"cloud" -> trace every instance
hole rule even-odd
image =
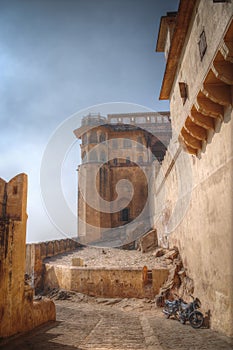
[[[160,18],[168,10],[176,10],[178,1],[156,2],[152,0],[97,0],[49,0],[45,1],[17,0],[2,0],[0,18],[0,127],[0,176],[8,180],[20,172],[26,172],[29,176],[28,210],[29,214],[28,240],[36,240],[47,237],[60,235],[49,221],[42,207],[40,195],[39,176],[41,159],[50,136],[60,123],[70,115],[81,109],[100,103],[119,101],[138,103],[159,110],[168,109],[168,102],[156,102],[161,82],[164,63],[154,52],[156,32]],[[75,173],[73,160],[67,160],[62,180],[65,184],[65,173]],[[64,191],[74,207],[74,198],[71,187],[67,188],[64,183]],[[67,181],[73,185],[74,178],[67,177]]]

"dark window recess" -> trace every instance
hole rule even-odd
[[[213,0],[214,3],[224,3],[231,2],[229,0]]]
[[[206,39],[205,31],[203,30],[200,36],[200,39],[198,43],[200,55],[201,60],[202,60],[205,54],[207,48],[207,44]]]
[[[188,85],[184,82],[179,82],[179,85],[180,95],[183,101],[183,105],[184,104],[188,97]]]
[[[106,137],[104,133],[101,133],[99,139],[100,142],[104,142],[106,139]]]
[[[129,208],[125,208],[119,213],[121,214],[120,217],[121,221],[129,221]]]
[[[16,195],[18,193],[18,189],[17,186],[13,186],[13,195]]]
[[[90,143],[97,143],[97,134],[94,130],[91,134],[89,139]]]
[[[126,164],[130,164],[130,157],[128,155],[126,158]]]
[[[117,158],[114,158],[113,160],[113,164],[116,165],[118,164],[118,162]]]
[[[103,190],[103,170],[101,167],[99,170],[99,184],[100,194],[102,194]]]
[[[152,270],[147,270],[147,284],[152,284],[153,277],[152,272]]]
[[[104,183],[106,184],[108,177],[107,169],[105,167],[104,169]]]
[[[107,176],[107,171],[105,167],[101,167],[99,170],[99,183],[100,195],[104,196],[102,197],[104,198],[106,194],[106,190]]]

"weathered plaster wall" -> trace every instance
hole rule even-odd
[[[79,243],[73,239],[66,239],[49,241],[45,242],[26,244],[26,268],[25,272],[32,278],[34,278],[34,285],[36,289],[43,289],[43,259],[67,252],[71,251],[81,246]]]
[[[171,93],[171,102],[170,107],[172,127],[173,131],[178,135],[190,111],[201,85],[204,80],[218,49],[230,20],[233,14],[233,7],[232,0],[224,3],[215,3],[212,1],[206,1],[202,0],[197,2],[192,18],[190,22],[190,27],[183,50]],[[205,31],[207,46],[206,53],[201,61],[198,43],[203,30]],[[188,86],[188,98],[184,105],[180,93],[179,82],[185,82]]]
[[[36,326],[50,320],[55,320],[55,306],[53,302],[46,300],[39,302],[33,302],[33,292],[32,288],[24,283],[26,243],[26,228],[27,216],[26,212],[27,194],[27,177],[24,173],[12,178],[8,184],[4,180],[0,179],[0,249],[0,337],[6,337],[16,333],[32,329]]]
[[[206,148],[200,159],[185,153],[177,151],[179,147],[177,142],[170,145],[165,159],[159,170],[157,166],[154,174],[156,178],[152,198],[154,202],[154,211],[152,215],[153,225],[157,230],[159,245],[178,246],[188,276],[194,280],[195,288],[195,293],[201,300],[205,311],[211,310],[211,328],[223,332],[229,335],[233,335],[233,248],[232,225],[232,184],[233,156],[232,143],[233,129],[232,112],[228,111],[225,116],[225,121],[222,125],[220,132],[215,134],[211,142]]]
[[[142,298],[146,297],[153,298],[159,291],[159,289],[168,277],[168,269],[156,269],[152,270],[152,283],[147,285],[147,279],[145,273],[142,269],[117,269],[97,268],[73,267],[45,264],[45,270],[46,270],[44,282],[45,288],[61,288],[75,291],[93,296],[106,297],[131,297]]]

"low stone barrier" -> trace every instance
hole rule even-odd
[[[160,288],[166,280],[168,276],[168,269],[155,269],[148,271],[150,274],[150,279],[145,278],[145,274],[144,269],[134,268],[115,269],[111,268],[92,268],[71,266],[55,265],[47,263],[45,264],[44,283],[44,287],[49,290],[55,288],[57,288],[74,291],[98,297],[107,297],[111,298],[120,297],[122,298],[127,297],[143,298],[145,297],[152,298],[159,293]]]
[[[75,239],[68,238],[66,239],[56,240],[44,242],[35,243],[27,244],[26,247],[26,269],[25,273],[29,275],[34,281],[34,285],[36,290],[43,289],[43,283],[42,279],[43,275],[43,259],[67,252],[72,251],[81,246]]]

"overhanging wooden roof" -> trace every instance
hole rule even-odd
[[[180,57],[183,47],[188,30],[190,21],[193,13],[194,8],[196,4],[199,0],[180,0],[179,7],[176,20],[176,23],[167,60],[164,76],[160,93],[159,100],[167,100],[169,99],[174,80],[178,65]],[[160,52],[162,48],[158,41],[157,44],[156,51]],[[158,36],[164,35],[161,29]],[[162,16],[161,25],[164,20]]]

